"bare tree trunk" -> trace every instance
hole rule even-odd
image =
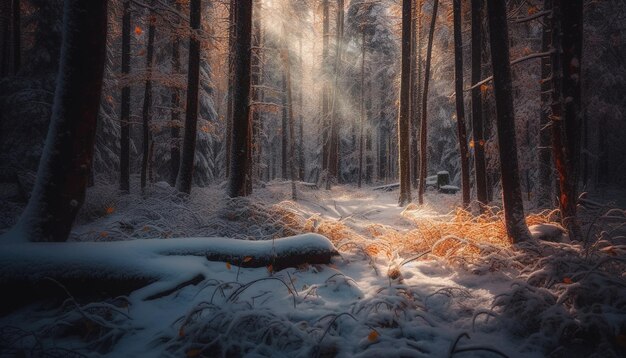
[[[298,97],[299,111],[298,115],[299,119],[299,139],[298,162],[298,176],[300,180],[305,181],[305,176],[306,166],[304,150],[304,127],[303,108],[304,74],[303,62],[302,43],[302,39],[300,36],[299,41],[299,52],[300,70],[301,76],[300,87],[298,93]]]
[[[467,133],[465,121],[463,78],[462,34],[461,23],[461,0],[453,0],[454,36],[455,46],[454,44],[455,54],[455,79],[457,126],[461,164],[462,186],[462,199],[464,207],[469,207],[470,201],[469,154],[467,140]]]
[[[260,17],[256,15],[253,24],[252,48],[253,47],[251,62],[251,83],[253,87],[251,91],[251,96],[255,102],[261,102],[262,67],[261,56],[262,46],[262,34]],[[261,133],[261,107],[257,106],[251,107],[252,117],[252,140],[257,144],[252,147],[251,155],[252,157],[250,170],[254,171],[253,167],[257,168],[254,176],[257,180],[261,180],[260,163],[261,148],[262,144]],[[260,1],[254,4],[254,11],[258,12],[261,6]],[[252,179],[249,183],[252,184]],[[249,174],[253,177],[252,173]]]
[[[329,35],[330,37],[329,30],[329,0],[323,0],[322,4],[323,8],[323,38],[322,61],[322,74],[323,78],[322,101],[322,170],[327,178],[328,175],[328,167],[329,137],[330,116],[329,109],[329,92],[328,77]]]
[[[287,76],[285,72],[283,72],[282,77],[282,107],[281,130],[281,175],[282,179],[287,180],[288,178],[288,161],[290,160],[288,157],[288,115],[289,115],[288,110],[290,103],[288,103],[287,90]]]
[[[370,75],[368,78],[366,89],[367,88],[368,97],[367,101],[368,105],[366,109],[366,122],[369,124],[367,129],[366,136],[366,143],[365,145],[366,149],[365,153],[366,179],[366,183],[371,184],[373,179],[374,165],[374,161],[372,157],[373,153],[373,129],[371,125],[372,123],[372,98],[373,94],[372,85],[372,80]]]
[[[228,50],[228,87],[227,102],[226,125],[225,163],[226,173],[226,178],[230,177],[231,162],[232,156],[231,150],[232,150],[233,111],[234,110],[233,105],[234,97],[233,99],[234,73],[235,59],[233,58],[236,39],[236,0],[230,0],[229,9],[229,27]]]
[[[286,101],[285,101],[289,132],[288,136],[289,148],[289,177],[291,182],[292,200],[297,201],[296,179],[297,177],[296,166],[295,135],[295,128],[294,121],[291,76],[291,66],[289,52],[288,48],[284,48],[282,53],[284,68],[285,91]]]
[[[171,138],[170,149],[170,154],[171,158],[170,163],[170,184],[175,187],[180,165],[180,109],[180,102],[181,92],[177,87],[173,87],[171,95],[171,121],[170,134]],[[178,74],[180,71],[180,40],[177,34],[175,33],[172,48],[172,62],[173,60],[172,70],[173,74]],[[180,10],[180,3],[175,1],[177,10]]]
[[[142,125],[143,135],[143,152],[141,174],[141,189],[143,194],[146,184],[149,158],[150,156],[150,146],[151,138],[150,123],[152,115],[152,70],[154,49],[155,27],[156,17],[151,9],[149,16],[148,42],[147,46],[146,69],[146,79],[144,92],[144,96],[142,117],[143,121]]]
[[[193,175],[197,130],[198,105],[199,85],[200,55],[200,42],[198,37],[201,24],[201,0],[190,0],[190,24],[192,32],[189,41],[188,71],[185,124],[183,142],[181,163],[176,184],[179,191],[185,193],[190,194],[193,180]]]
[[[250,70],[252,18],[252,0],[241,0],[236,2],[235,23],[237,36],[234,48],[234,71],[233,104],[232,149],[230,185],[228,193],[230,197],[246,196],[250,194],[246,181],[251,180],[247,176],[249,164],[248,159],[249,129],[250,105],[250,85],[251,81]]]
[[[424,78],[424,87],[422,95],[421,120],[420,145],[420,184],[418,194],[418,200],[419,204],[423,204],[423,197],[425,190],[425,181],[427,170],[427,108],[431,61],[433,40],[439,1],[438,0],[434,0],[428,42]]]
[[[124,0],[124,11],[122,25],[122,64],[121,66],[122,74],[125,78],[125,83],[122,89],[121,106],[120,131],[120,190],[124,193],[129,193],[130,171],[130,96],[131,92],[128,82],[128,76],[130,72],[130,47],[131,17],[130,4],[131,0]]]
[[[13,57],[13,74],[17,74],[21,66],[21,9],[20,0],[13,0]]]
[[[410,89],[411,83],[411,42],[412,14],[411,0],[403,0],[402,5],[402,50],[401,61],[402,65],[401,70],[400,107],[400,111],[398,119],[398,150],[399,154],[398,161],[399,168],[400,188],[399,205],[404,206],[411,202],[410,152],[410,137],[409,133],[410,123],[410,99],[411,93]]]
[[[421,78],[422,74],[421,57],[421,35],[422,1],[418,0],[414,5],[414,16],[417,20],[417,26],[413,25],[411,29],[412,35],[411,45],[412,47],[411,58],[412,62],[411,77],[411,131],[411,155],[412,159],[411,164],[411,179],[413,188],[418,189],[419,177],[419,135],[420,107],[419,103],[421,90]]]
[[[365,33],[365,27],[363,27],[362,32],[362,47],[361,70],[361,79],[360,83],[361,87],[360,100],[360,122],[359,145],[359,155],[358,178],[358,188],[361,188],[362,184],[363,161],[364,149],[364,136],[365,114],[365,94],[364,96],[365,88],[364,78],[365,74],[365,58],[366,54]]]
[[[1,1],[0,4],[0,18],[2,22],[0,25],[1,36],[0,55],[0,76],[4,77],[8,75],[10,71],[10,38],[11,32],[10,28],[11,18],[11,7],[9,1]]]
[[[338,115],[338,100],[339,82],[341,63],[341,59],[343,52],[344,20],[344,0],[337,0],[336,35],[336,47],[334,72],[334,79],[332,107],[329,129],[330,127],[328,158],[328,175],[326,179],[326,190],[330,190],[333,181],[338,180],[340,171],[339,144],[339,127],[337,115]]]
[[[582,58],[583,0],[555,0],[554,13],[554,34],[553,47],[560,50],[560,61],[553,61],[554,86],[552,111],[553,123],[553,150],[556,168],[559,174],[560,193],[559,202],[563,224],[568,230],[573,239],[581,239],[580,229],[576,217],[580,148],[581,95],[581,70],[580,65]],[[558,39],[561,33],[563,38]],[[561,20],[559,25],[558,16]]]
[[[516,137],[509,49],[508,26],[507,22],[506,3],[500,0],[488,0],[488,11],[491,51],[497,114],[497,127],[500,157],[502,192],[505,216],[505,222],[508,236],[516,243],[530,239],[530,235],[525,221],[523,204],[520,186]]]
[[[51,119],[44,149],[40,160],[36,182],[27,206],[13,231],[7,235],[15,241],[67,241],[74,220],[84,200],[92,160],[105,63],[107,24],[107,0],[64,0],[64,21],[61,55]]]
[[[582,183],[583,191],[588,190],[589,174],[589,131],[588,126],[589,122],[589,118],[587,106],[585,105],[582,122],[582,134],[581,132],[583,142],[582,145],[583,158],[582,159]]]
[[[486,141],[483,126],[483,116],[482,95],[480,87],[472,88],[472,117],[474,148],[474,155],[475,175],[477,199],[479,203],[481,212],[484,210],[485,206],[488,202],[486,166],[485,155],[485,145]],[[472,84],[478,83],[482,78],[482,48],[483,28],[482,24],[483,14],[483,0],[472,0],[472,23],[471,27],[472,39]]]

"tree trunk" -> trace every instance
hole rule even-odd
[[[254,99],[255,103],[262,102],[261,97],[262,67],[263,65],[260,59],[262,48],[262,33],[260,17],[256,15],[253,24],[252,48],[253,47],[251,62],[251,83],[253,87],[251,91],[251,97]],[[252,147],[252,159],[250,168],[253,172],[252,166],[256,168],[256,173],[249,175],[257,180],[262,180],[260,168],[260,161],[262,141],[261,132],[261,107],[256,105],[251,108],[252,116],[252,140],[257,144]],[[260,2],[256,2],[253,11],[260,11]]]
[[[344,20],[344,0],[337,0],[336,36],[336,45],[334,73],[334,80],[332,106],[331,116],[329,126],[330,131],[329,138],[328,163],[328,175],[326,179],[326,184],[325,189],[330,190],[333,181],[338,180],[340,171],[339,168],[340,161],[339,154],[339,141],[338,106],[339,79],[341,70],[341,59],[343,52]]]
[[[252,0],[236,1],[235,22],[237,36],[234,48],[234,67],[233,106],[232,149],[230,185],[228,195],[232,197],[245,196],[249,195],[247,183],[250,179],[247,175],[249,166],[248,159],[249,128],[250,100],[250,84],[251,80],[250,71],[251,45],[252,15]]]
[[[411,179],[413,188],[418,189],[419,181],[419,135],[420,107],[419,103],[421,90],[421,78],[422,74],[421,57],[421,33],[422,1],[418,0],[414,5],[414,15],[417,19],[417,28],[414,24],[411,30],[412,34],[411,47],[412,45],[411,56],[412,61],[411,78],[411,94],[410,98],[411,102],[411,128],[410,132],[411,138],[411,155],[412,159],[411,164]]]
[[[424,77],[424,87],[422,95],[421,120],[420,143],[420,182],[418,196],[418,200],[419,204],[423,204],[423,197],[425,190],[425,180],[427,172],[427,108],[431,61],[433,40],[439,1],[438,0],[434,0],[428,41]]]
[[[398,161],[399,168],[400,188],[399,205],[404,206],[411,202],[410,154],[410,137],[409,133],[410,121],[410,104],[411,66],[411,35],[412,21],[411,0],[403,0],[402,5],[402,44],[401,67],[400,110],[398,118],[398,150],[399,154]]]
[[[177,180],[177,189],[181,192],[190,194],[193,178],[194,161],[197,132],[199,82],[200,52],[200,42],[198,37],[201,24],[201,0],[190,0],[190,24],[192,31],[189,44],[188,73],[186,103],[185,125],[183,143],[181,163]]]
[[[554,87],[552,112],[553,118],[553,149],[555,165],[559,175],[560,192],[559,199],[559,205],[563,224],[568,230],[572,239],[580,239],[580,228],[577,222],[576,215],[577,195],[580,149],[581,93],[581,71],[580,64],[582,59],[583,1],[579,0],[556,1],[553,9],[555,24],[553,31],[556,41],[553,40],[553,46],[557,49],[561,49],[558,67],[553,67]],[[560,14],[560,27],[557,18]],[[557,38],[562,33],[562,39]]]
[[[362,181],[364,146],[364,136],[365,114],[365,94],[364,96],[365,88],[364,78],[365,74],[365,57],[366,53],[365,34],[365,27],[363,27],[362,32],[362,47],[361,70],[361,79],[360,84],[361,88],[360,99],[360,122],[359,145],[359,155],[358,178],[358,188],[362,188]]]
[[[298,97],[299,111],[298,115],[299,119],[299,127],[298,131],[299,139],[298,162],[298,176],[300,180],[305,181],[305,176],[306,166],[304,150],[304,129],[303,106],[304,76],[303,58],[302,47],[302,36],[299,39],[299,50],[300,72],[301,76],[300,85],[298,93]]]
[[[21,67],[21,11],[20,0],[13,0],[13,32],[13,74],[16,75]]]
[[[152,70],[154,49],[155,27],[156,18],[154,13],[150,10],[149,19],[148,39],[146,63],[146,80],[145,84],[142,117],[143,121],[142,125],[143,135],[143,152],[140,184],[142,193],[143,193],[145,189],[150,155],[150,146],[151,138],[150,123],[152,115]]]
[[[288,155],[289,157],[288,161],[289,167],[289,177],[291,182],[292,200],[297,201],[296,181],[297,177],[296,166],[295,135],[295,126],[294,121],[291,76],[291,68],[290,57],[288,52],[288,48],[285,48],[282,55],[285,68],[284,71],[285,75],[284,79],[285,81],[286,99],[285,103],[287,116],[289,134],[288,132],[289,151]]]
[[[1,19],[2,21],[0,32],[1,30],[1,34],[0,61],[0,76],[3,77],[8,76],[10,71],[10,38],[11,32],[10,28],[11,18],[10,3],[7,1],[2,1],[0,4]]]
[[[551,138],[549,129],[550,123],[550,107],[552,83],[550,77],[552,74],[552,66],[550,58],[546,56],[541,58],[541,90],[540,99],[541,103],[540,110],[539,140],[538,177],[537,204],[539,208],[550,208],[552,205],[552,186],[553,182],[551,152]],[[542,46],[542,52],[548,52],[552,47],[552,30],[553,13],[544,17],[543,23]],[[552,0],[544,0],[544,11],[552,11]]]
[[[502,189],[502,198],[504,206],[506,228],[508,236],[516,243],[530,239],[530,235],[525,221],[523,204],[520,186],[514,111],[509,49],[509,44],[506,3],[500,0],[488,0],[488,13],[490,33],[490,39],[497,117],[497,128],[500,158]]]
[[[483,212],[488,201],[486,172],[485,149],[485,145],[486,141],[483,128],[483,116],[482,95],[480,87],[472,88],[472,117],[474,148],[474,160],[477,201],[479,202],[481,212]],[[471,6],[472,16],[471,34],[472,40],[471,46],[472,56],[472,84],[475,84],[482,80],[482,48],[483,28],[482,24],[483,14],[483,0],[472,0]]]
[[[171,139],[170,148],[170,184],[175,187],[180,165],[180,130],[181,126],[180,119],[180,103],[181,91],[177,87],[173,87],[171,95],[171,122],[170,133]],[[174,75],[180,73],[180,68],[181,64],[180,59],[180,40],[177,34],[174,34],[174,38],[172,46],[172,71]],[[176,0],[176,6],[177,10],[180,10],[180,3]]]
[[[120,190],[124,193],[128,193],[130,185],[130,119],[130,96],[131,92],[129,84],[130,62],[130,43],[131,21],[130,0],[124,0],[124,11],[122,25],[122,63],[121,68],[125,83],[122,89],[121,106],[120,133]]]
[[[467,134],[465,120],[463,77],[462,35],[461,20],[461,0],[453,0],[454,35],[455,63],[455,79],[457,127],[461,165],[462,185],[462,198],[463,206],[467,208],[470,204],[469,151],[468,153]]]
[[[229,7],[229,20],[228,24],[229,28],[228,47],[228,87],[227,102],[226,125],[226,141],[225,158],[226,178],[230,178],[230,174],[232,154],[231,152],[232,146],[233,113],[233,99],[234,73],[235,59],[233,58],[236,39],[236,26],[235,22],[236,12],[236,0],[230,0]]]
[[[67,241],[74,220],[84,200],[93,153],[105,61],[107,25],[107,0],[84,1],[80,0],[66,0],[64,4],[64,21],[61,55],[51,119],[44,149],[40,160],[36,182],[27,206],[14,229],[9,235],[15,241]]]
[[[287,78],[286,71],[283,71],[282,76],[282,107],[281,130],[281,176],[283,180],[287,180],[289,178],[288,173],[288,161],[290,160],[288,156],[288,122],[288,107],[291,105],[288,103],[287,90]]]
[[[586,104],[583,115],[581,132],[583,142],[582,145],[582,150],[584,154],[582,160],[582,167],[581,165],[582,173],[582,190],[585,191],[589,190],[588,183],[589,185],[589,127],[588,129],[589,120],[588,109]],[[584,80],[587,81],[587,79]]]
[[[322,101],[322,170],[325,174],[328,178],[328,164],[329,132],[330,117],[329,108],[329,92],[328,77],[329,35],[329,0],[323,0],[322,7],[323,5],[323,38],[322,61],[322,74],[323,78]]]
[[[368,128],[366,134],[366,148],[365,152],[366,178],[366,183],[371,184],[373,179],[374,165],[374,161],[372,157],[373,153],[373,129],[371,125],[373,116],[372,109],[372,98],[373,94],[372,85],[372,80],[370,75],[367,82],[368,105],[366,112],[366,123],[368,123]]]

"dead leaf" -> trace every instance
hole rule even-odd
[[[378,332],[374,330],[373,330],[369,333],[368,338],[368,340],[371,342],[373,342],[377,340],[379,336]]]

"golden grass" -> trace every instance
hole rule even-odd
[[[402,216],[414,224],[414,228],[407,230],[400,230],[378,223],[371,223],[362,234],[340,221],[327,219],[314,215],[307,218],[291,208],[283,202],[272,206],[271,210],[292,232],[313,232],[326,236],[341,250],[358,249],[373,257],[382,256],[390,259],[395,255],[408,256],[430,250],[432,255],[447,259],[460,257],[467,262],[475,261],[492,249],[505,249],[511,247],[511,241],[507,236],[503,212],[495,208],[487,208],[484,214],[474,215],[469,211],[459,208],[448,214],[437,218],[419,216],[418,206],[410,205],[402,212]],[[547,223],[555,224],[557,211],[545,211],[540,213],[529,214],[526,219],[528,225]]]

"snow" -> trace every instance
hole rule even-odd
[[[164,286],[173,282],[188,280],[198,274],[212,276],[211,272],[206,271],[203,264],[208,253],[226,256],[252,257],[256,258],[278,256],[307,251],[335,251],[333,244],[326,238],[317,234],[304,234],[296,236],[267,241],[249,241],[220,238],[142,239],[118,242],[25,243],[0,245],[0,267],[4,267],[0,275],[0,283],[26,277],[33,281],[52,276],[62,279],[82,278],[88,275],[85,270],[97,270],[88,274],[98,278],[113,280],[120,277],[131,279],[144,279],[149,272],[149,279],[168,282]],[[161,285],[155,285],[151,292],[159,289]]]
[[[528,228],[533,238],[538,240],[559,241],[563,241],[566,236],[565,234],[565,230],[560,226],[552,224],[541,224],[537,225],[533,225]]]
[[[78,302],[89,318],[112,326],[102,334],[115,338],[109,349],[100,339],[83,340],[80,336],[54,336],[60,322],[82,325],[78,307],[58,311],[48,306],[28,305],[0,319],[0,327],[14,326],[36,335],[45,349],[60,347],[98,357],[193,356],[308,357],[313,356],[366,357],[389,356],[430,357],[462,356],[485,357],[499,356],[486,350],[491,349],[512,357],[542,357],[558,345],[559,330],[549,325],[556,321],[569,326],[581,319],[605,324],[617,335],[626,318],[618,308],[622,286],[606,283],[616,279],[593,266],[620,248],[602,243],[599,253],[608,252],[603,256],[585,258],[584,248],[570,243],[539,241],[526,244],[527,252],[501,250],[466,268],[453,265],[448,261],[428,254],[402,265],[402,260],[415,253],[397,252],[391,257],[338,245],[341,254],[328,265],[309,265],[272,272],[266,268],[241,268],[232,263],[207,261],[203,256],[206,249],[245,256],[263,255],[269,251],[282,252],[308,247],[331,250],[337,244],[321,235],[310,234],[259,241],[206,237],[136,239],[123,242],[85,242],[22,244],[6,243],[1,245],[0,262],[3,276],[36,275],[47,270],[63,270],[68,277],[82,269],[83,264],[98,268],[98,276],[137,275],[152,271],[159,280],[127,296],[128,304]],[[160,207],[147,200],[128,207],[118,201],[115,213],[95,219],[82,218],[73,233],[109,232],[107,239],[117,240],[113,225],[123,219],[140,228],[150,221],[142,217],[148,208],[158,230],[137,230],[130,235],[159,237],[164,230],[192,233],[209,232],[209,227],[236,228],[240,238],[253,237],[255,232],[269,233],[275,222],[250,225],[248,229],[237,224],[251,218],[239,205],[249,205],[257,209],[279,208],[296,217],[310,218],[318,226],[324,220],[344,224],[365,242],[376,242],[367,232],[372,223],[408,233],[415,225],[416,219],[450,220],[450,211],[460,203],[460,196],[427,191],[425,205],[397,206],[397,193],[337,186],[330,190],[304,190],[298,203],[290,202],[290,183],[278,181],[259,189],[246,201],[228,202],[217,190],[195,188],[188,204],[160,202]],[[605,313],[597,314],[580,307],[567,306],[576,291],[597,301]],[[158,299],[145,300],[149,297],[201,273],[205,280]],[[557,225],[543,224],[530,226],[534,237],[562,233]],[[161,219],[174,210],[186,227],[165,227]],[[209,211],[199,212],[196,203],[211,203]],[[0,341],[0,353],[8,352],[6,344]],[[588,289],[597,282],[602,291]],[[502,262],[504,266],[494,269],[493,262]],[[33,346],[25,337],[20,344]],[[188,212],[180,211],[179,205],[186,205]],[[593,295],[601,293],[605,299],[596,299]],[[399,276],[388,274],[398,268]],[[342,243],[353,239],[339,237]],[[111,311],[110,317],[98,314]]]

